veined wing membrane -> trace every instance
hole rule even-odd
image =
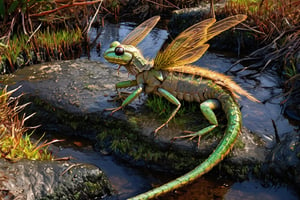
[[[167,48],[166,51],[175,51],[179,49],[180,49],[180,47],[186,48],[189,46],[194,44],[194,45],[200,42],[199,39],[202,39],[206,34],[207,36],[207,31],[210,26],[212,26],[215,21],[214,17],[209,19],[207,19],[190,27],[177,36],[171,43]]]
[[[192,49],[187,50],[184,54],[177,55],[175,59],[173,59],[174,67],[177,66],[181,66],[186,64],[187,63],[191,63],[197,61],[199,59],[199,55],[203,55],[207,50],[209,48],[209,44],[204,44],[200,46]]]
[[[193,57],[195,56],[200,58],[201,56],[194,54],[190,54],[191,50],[199,48],[200,45],[197,44],[201,42],[200,40],[207,35],[207,31],[210,26],[212,26],[216,19],[212,18],[211,19],[207,19],[190,27],[177,36],[168,46],[164,51],[158,53],[154,61],[154,68],[158,70],[164,68],[169,68],[174,66],[175,65],[179,65],[176,63],[180,60],[178,58],[182,57],[186,58],[184,60],[188,61],[188,55],[192,56],[191,59],[194,60]],[[205,51],[201,53],[203,54],[206,50],[205,48]],[[186,62],[189,63],[191,62]]]
[[[135,28],[134,30],[130,32],[122,42],[122,44],[131,45],[135,46],[144,39],[157,23],[160,20],[160,16],[155,16],[147,20]]]
[[[224,31],[225,31],[240,23],[246,19],[247,17],[246,15],[238,14],[240,15],[236,15],[228,17],[222,20],[216,22],[213,26],[209,27],[207,37],[207,41]]]
[[[219,21],[215,23],[216,20],[213,18],[207,19],[196,24],[190,27],[184,31],[172,41],[168,47],[163,51],[158,53],[154,61],[154,67],[156,70],[163,69],[171,70],[173,67],[188,64],[194,62],[200,58],[205,52],[208,49],[209,45],[204,43],[210,39],[224,31],[229,29],[234,26],[246,19],[246,15],[236,15],[224,19]]]

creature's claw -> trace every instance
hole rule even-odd
[[[119,65],[117,69],[117,72],[119,76],[120,70],[120,69],[122,66],[123,65]]]
[[[199,146],[201,137],[206,134],[210,132],[215,128],[218,126],[216,125],[211,125],[207,127],[202,129],[201,130],[196,132],[189,131],[185,131],[183,132],[188,133],[190,134],[186,135],[175,137],[175,139],[184,138],[190,137],[190,141],[191,140],[196,137],[198,136],[198,148]]]
[[[124,107],[122,106],[118,106],[120,107],[110,108],[103,109],[106,111],[112,111],[110,115],[114,115],[112,114],[114,113]]]
[[[198,138],[197,147],[199,148],[201,137],[202,135],[197,132],[189,131],[184,131],[184,133],[189,133],[188,135],[184,135],[175,137],[173,137],[173,140],[185,138],[189,138],[189,140],[193,140],[194,138],[198,136]]]

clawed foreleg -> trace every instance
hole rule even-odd
[[[123,108],[123,106],[118,106],[120,107],[109,108],[103,109],[106,111],[112,111],[110,115],[114,115],[112,114],[119,110]]]
[[[190,134],[186,135],[175,137],[172,139],[190,138],[190,140],[191,140],[198,136],[198,148],[199,146],[201,137],[206,134],[210,132],[219,125],[215,114],[213,110],[214,109],[220,108],[220,104],[218,100],[213,99],[209,99],[200,104],[200,109],[205,118],[209,121],[211,125],[196,132],[188,131],[183,131]]]
[[[123,88],[127,88],[132,87],[137,85],[137,84],[136,80],[126,80],[128,81],[123,81],[116,84],[116,87],[117,95],[111,100],[108,101],[116,101],[122,99],[120,100],[124,100],[128,98],[128,96],[132,93],[126,92],[121,92],[117,89]]]
[[[178,111],[180,109],[181,105],[178,99],[169,92],[166,90],[162,88],[158,88],[158,90],[159,94],[165,98],[170,102],[177,106],[176,108],[171,114],[167,121],[157,128],[156,128],[154,132],[156,135],[158,131],[162,128],[167,125],[172,118],[174,118],[174,117]]]
[[[136,90],[130,94],[129,95],[122,103],[122,105],[118,107],[112,108],[103,109],[106,111],[111,111],[112,109],[111,115],[115,112],[119,110],[124,107],[130,103],[140,95],[143,89],[142,90],[142,86],[138,86]]]
[[[173,140],[185,138],[189,138],[189,140],[193,140],[195,137],[199,137],[198,138],[197,146],[199,147],[200,141],[202,136],[210,132],[215,128],[218,126],[216,125],[211,125],[207,127],[202,129],[201,130],[196,132],[190,131],[184,131],[184,133],[189,133],[188,135],[184,135],[172,138],[175,139]]]

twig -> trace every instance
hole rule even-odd
[[[294,80],[299,78],[300,80],[300,74],[297,74],[293,76],[286,81],[287,82],[289,82],[294,81]]]
[[[79,164],[73,164],[70,166],[59,175],[62,176],[72,168],[75,167],[82,165],[84,164],[81,163],[77,163]]]
[[[244,23],[242,23],[240,24],[247,28],[246,31],[248,29],[254,32],[261,34],[266,35],[266,33],[259,31],[254,28],[251,27]],[[237,29],[241,29],[242,31],[242,28],[235,28]]]
[[[100,1],[102,2],[100,2],[98,7],[93,17],[88,26],[86,33],[88,33],[90,30],[91,26],[97,15],[101,7],[103,0]]]
[[[50,10],[34,14],[30,14],[30,17],[38,17],[50,14],[62,9],[69,7],[79,6],[88,5],[94,4],[100,2],[104,1],[102,0],[97,0],[95,1],[81,2],[77,2],[69,4],[64,5],[58,8],[57,8]]]
[[[270,25],[273,25],[279,35],[280,33],[280,31],[276,25],[271,21],[268,22],[272,24]]]
[[[171,5],[173,6],[170,6],[158,3],[151,0],[145,0],[148,2],[158,5],[162,7],[170,8],[174,8],[174,5],[175,7],[175,8],[179,9],[179,8],[173,4]],[[168,1],[168,3],[169,3],[169,2]]]
[[[280,49],[278,52],[278,50],[272,51],[270,53],[270,50],[274,49],[275,46],[277,46],[277,41],[283,37],[286,33],[287,32],[282,32],[279,36],[275,38],[272,42],[265,46],[256,50],[250,54],[250,55],[245,58],[240,59],[231,65],[231,67],[225,72],[227,73],[236,65],[242,62],[242,61],[261,60],[263,60],[261,62],[257,62],[254,64],[248,66],[234,72],[236,72],[243,71],[249,69],[254,69],[263,65],[262,69],[259,71],[264,71],[269,64],[273,61],[279,58],[284,53],[279,53],[283,50]]]
[[[25,35],[29,35],[28,34],[26,30],[24,17],[24,13],[22,11],[21,14],[22,18],[22,22],[23,30]]]
[[[68,161],[74,159],[75,159],[75,158],[71,156],[69,156],[65,157],[55,158],[54,161]]]
[[[14,23],[15,25],[15,20],[16,16],[14,16],[11,22],[10,30],[9,31],[7,37],[7,45],[9,45],[9,44],[10,39],[9,41],[11,33],[13,31]]]
[[[173,6],[175,7],[173,8],[179,9],[181,8],[172,3],[167,0],[165,0],[167,3]]]
[[[112,15],[114,14],[106,8],[104,7],[102,7],[103,10]]]
[[[278,133],[277,127],[274,120],[272,118],[273,129],[274,127],[275,135],[276,143],[280,143],[280,139]]]
[[[36,32],[39,30],[42,24],[42,22],[37,28],[30,36],[26,43],[28,44],[28,43]]]

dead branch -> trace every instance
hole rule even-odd
[[[60,7],[50,10],[34,14],[31,14],[28,16],[33,17],[38,17],[51,14],[52,13],[57,12],[59,10],[70,7],[79,6],[90,5],[101,2],[103,0],[96,0],[96,1],[80,2],[76,2],[64,5]]]
[[[242,62],[249,61],[256,61],[254,63],[241,69],[234,71],[234,73],[240,72],[246,70],[257,70],[260,72],[265,70],[271,63],[279,61],[281,58],[285,62],[290,58],[298,51],[300,51],[300,26],[299,26],[284,32],[283,32],[267,45],[260,48],[253,52],[248,56],[237,61],[229,68],[227,72],[232,70],[234,66]]]
[[[88,33],[90,29],[92,24],[94,21],[101,7],[103,0],[100,1],[102,2],[100,2],[98,7],[91,21],[90,22],[86,31],[86,33]],[[86,30],[82,31],[85,32],[85,31]]]

